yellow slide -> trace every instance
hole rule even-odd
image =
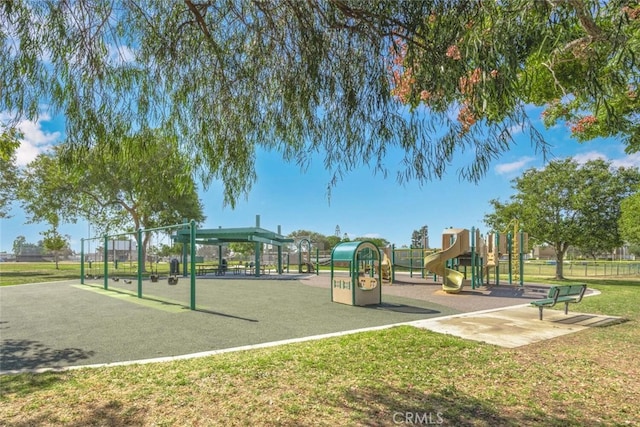
[[[468,233],[467,229],[447,229],[442,237],[454,235],[455,239],[449,247],[425,257],[424,264],[425,268],[443,278],[443,290],[448,293],[457,293],[462,290],[464,278],[464,274],[455,270],[446,268],[445,265],[447,260],[458,257],[463,254],[468,250],[463,233]],[[443,242],[447,239],[443,238]]]
[[[382,251],[382,255],[383,257],[381,263],[381,268],[382,280],[387,282],[391,282],[391,261],[387,255],[384,251]]]

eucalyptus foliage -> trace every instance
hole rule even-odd
[[[149,0],[12,0],[0,4],[0,109],[11,111],[16,118],[36,118],[44,103],[52,112],[65,114],[70,159],[89,146],[109,145],[113,135],[130,135],[155,127],[176,138],[207,184],[213,177],[225,183],[225,201],[233,205],[238,195],[248,192],[255,179],[256,147],[278,150],[286,160],[298,162],[304,169],[317,153],[337,182],[345,172],[366,165],[385,174],[394,171],[400,181],[414,179],[422,181],[442,176],[455,157],[469,160],[459,171],[463,179],[480,180],[492,160],[513,146],[512,129],[527,129],[535,147],[546,149],[540,133],[528,123],[526,103],[549,104],[548,122],[567,119],[589,129],[581,135],[622,135],[630,150],[638,150],[638,76],[635,54],[638,50],[638,7],[636,1],[518,0],[499,1],[389,0],[370,1],[332,0],[291,1],[223,0],[213,2]],[[387,164],[386,153],[396,147],[406,154],[399,164]],[[590,112],[597,122],[579,122],[583,110]]]

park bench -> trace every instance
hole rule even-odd
[[[198,265],[196,268],[196,275],[201,276],[205,275],[209,273],[214,273],[216,276],[225,275],[228,269],[226,265]]]
[[[588,286],[585,284],[574,284],[572,285],[554,286],[550,287],[548,294],[546,299],[539,300],[531,302],[531,304],[539,308],[539,319],[543,320],[543,309],[546,307],[552,307],[559,303],[565,303],[565,314],[568,314],[568,307],[570,303],[580,303]]]

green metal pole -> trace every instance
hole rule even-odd
[[[142,228],[139,228],[137,232],[138,249],[137,251],[138,255],[137,272],[137,288],[138,298],[142,298],[142,275],[143,269],[146,263],[145,262],[143,251],[143,239]]]
[[[413,250],[412,246],[410,246],[409,257],[410,276],[412,279],[413,275]]]
[[[333,254],[334,249],[335,251],[335,246],[332,250],[331,254],[330,265],[330,301],[332,302],[334,301],[333,297],[334,279],[334,269]]]
[[[524,265],[524,234],[521,230],[519,233],[520,234],[519,239],[519,278],[520,282],[519,283],[520,287],[523,287]]]
[[[277,248],[277,253],[278,261],[277,268],[278,274],[282,274],[283,272],[282,261],[282,247],[280,243]],[[277,227],[277,231],[278,235],[281,235],[281,227],[279,224]]]
[[[395,244],[392,244],[391,249],[391,262],[390,271],[391,283],[393,284],[395,281]]]
[[[512,272],[513,268],[512,263],[512,252],[513,246],[512,248],[513,243],[512,239],[513,237],[511,233],[509,233],[511,232],[507,233],[507,239],[508,261],[508,282],[511,286],[512,282]]]
[[[254,249],[255,247],[255,276],[258,277],[260,276],[260,255],[261,243],[259,242],[255,242]]]
[[[195,271],[196,267],[195,263],[196,243],[195,245],[196,237],[196,224],[195,220],[190,220],[190,249],[191,253],[190,264],[190,289],[191,293],[190,310],[196,310],[196,280]]]
[[[472,289],[476,289],[476,275],[475,266],[476,262],[475,255],[475,243],[476,245],[475,238],[475,227],[472,227],[471,230],[471,277]]]
[[[81,284],[85,284],[85,275],[84,264],[85,260],[84,249],[84,238],[81,238],[81,257],[80,276],[81,276],[80,280]]]
[[[105,233],[104,238],[104,248],[103,271],[104,273],[103,286],[106,291],[108,288],[108,237]]]
[[[497,287],[500,283],[499,281],[500,259],[499,241],[500,242],[499,236],[499,232],[495,232],[495,242],[494,249],[496,257],[495,261],[496,265],[495,270],[495,284]]]

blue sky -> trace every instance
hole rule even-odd
[[[449,227],[462,228],[478,227],[482,233],[489,232],[483,222],[484,215],[490,212],[489,200],[496,198],[507,200],[512,193],[511,181],[528,168],[544,166],[544,158],[536,151],[524,133],[515,133],[516,145],[492,164],[485,177],[477,184],[459,181],[457,169],[461,164],[453,163],[444,179],[421,184],[414,182],[398,184],[393,174],[385,178],[365,167],[351,172],[332,189],[330,200],[327,194],[327,186],[331,176],[324,168],[321,157],[315,158],[307,170],[303,171],[295,164],[284,162],[277,152],[259,151],[256,164],[258,179],[247,199],[240,197],[235,208],[223,207],[221,183],[213,183],[207,191],[200,191],[206,217],[204,228],[255,226],[256,215],[260,215],[262,227],[275,231],[280,224],[283,234],[302,229],[333,235],[338,225],[342,236],[346,233],[351,238],[363,236],[382,237],[398,246],[409,245],[412,232],[426,224],[429,228],[430,246],[439,248],[442,230]],[[551,145],[551,159],[573,157],[580,162],[600,158],[610,161],[616,166],[640,166],[640,154],[626,155],[622,143],[612,139],[600,139],[580,144],[571,138],[568,128],[562,125],[546,131],[539,121],[537,127],[542,130]],[[17,154],[19,164],[23,165],[62,140],[64,133],[63,119],[42,114],[37,122],[24,121],[19,125],[25,137]],[[0,220],[0,251],[11,252],[13,243],[17,236],[24,235],[29,243],[35,243],[43,237],[39,234],[48,228],[47,224],[27,224],[25,215],[18,205],[14,203],[10,218]],[[79,251],[81,238],[90,236],[88,222],[82,221],[77,224],[60,226],[60,232],[70,236],[72,249]],[[387,166],[394,168],[398,153],[389,152]],[[530,118],[539,118],[541,110],[530,109]]]

